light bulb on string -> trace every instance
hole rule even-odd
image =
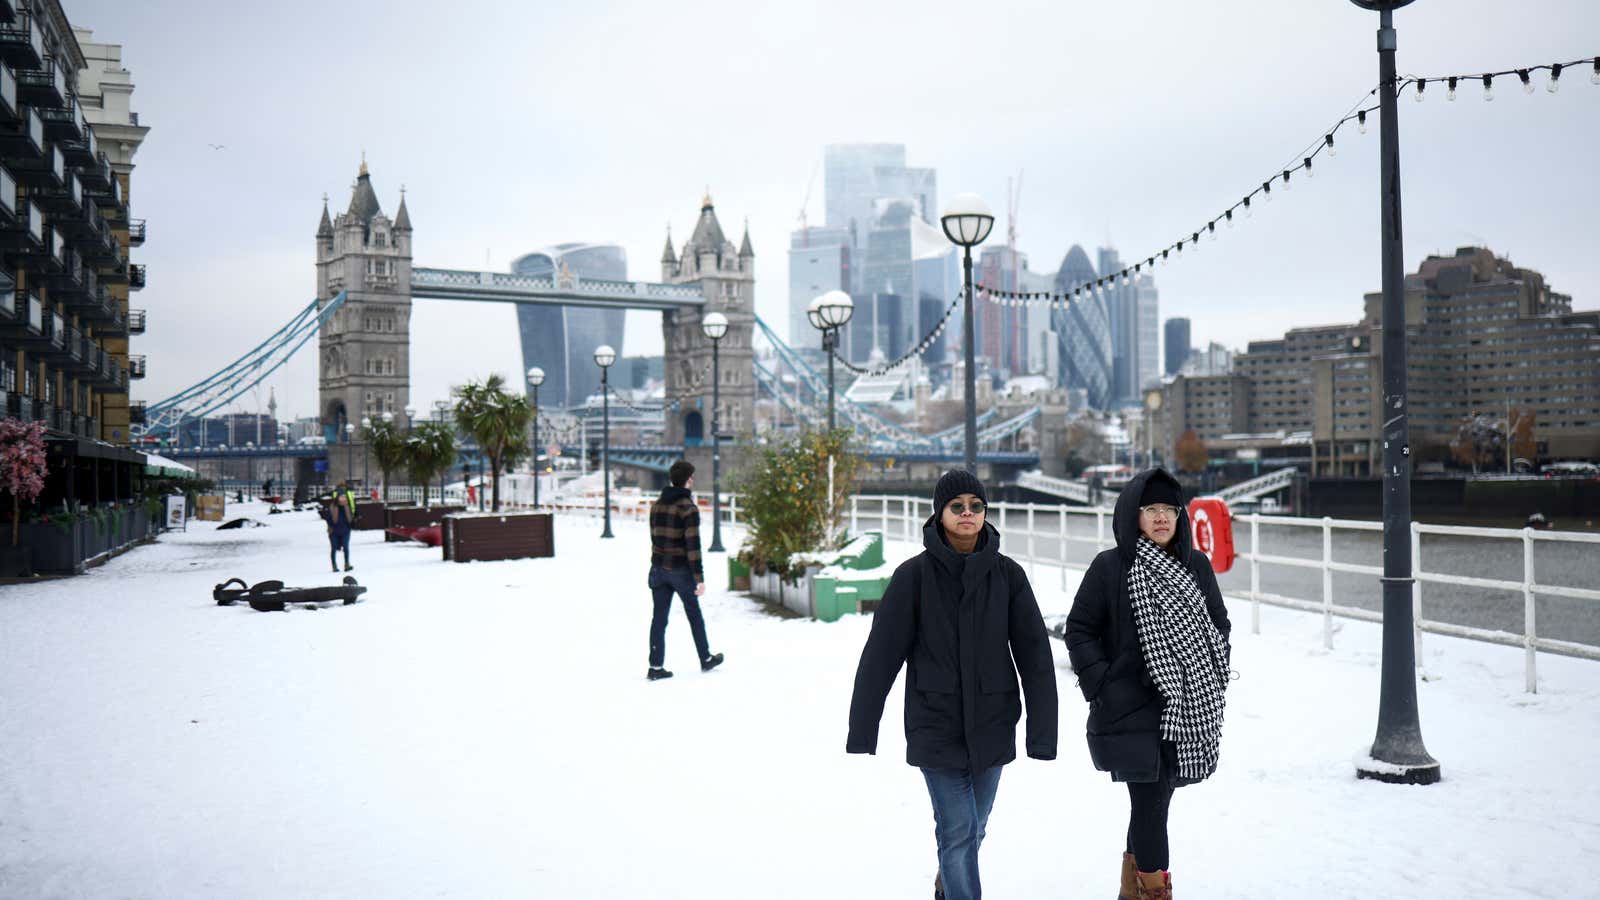
[[[1424,79],[1418,79],[1416,83],[1416,90],[1414,94],[1414,100],[1420,103],[1423,99],[1425,86],[1428,80]]]
[[[1271,191],[1271,183],[1270,180],[1263,183],[1262,187],[1264,195],[1264,202],[1270,202],[1272,198]]]
[[[1193,233],[1191,241],[1191,246],[1197,249],[1199,244],[1200,231],[1199,233],[1198,231]]]
[[[1529,73],[1528,69],[1518,69],[1517,74],[1521,83],[1523,90],[1525,94],[1532,94],[1534,89]]]
[[[1312,157],[1305,157],[1303,163],[1307,178],[1313,177]]]
[[[1485,73],[1482,77],[1482,81],[1484,88],[1483,98],[1485,102],[1491,102],[1494,98],[1492,83],[1494,75]]]
[[[1334,138],[1332,133],[1325,134],[1325,144],[1329,157],[1332,158],[1336,156],[1337,152],[1335,147]]]
[[[1228,209],[1225,214],[1226,222],[1227,227],[1231,229],[1234,225],[1233,209]]]
[[[1456,99],[1457,83],[1459,78],[1452,76],[1447,79],[1447,101],[1453,101]]]
[[[1291,187],[1291,179],[1290,181],[1291,174],[1290,170],[1284,170],[1282,174],[1284,190],[1289,190]]]
[[[1563,66],[1559,63],[1555,63],[1551,68],[1549,81],[1547,87],[1548,93],[1556,93],[1559,88],[1559,79]]]
[[[1252,214],[1251,211],[1251,202],[1249,197],[1243,198],[1243,213],[1246,218],[1250,218]]]
[[[1208,223],[1207,230],[1213,242],[1216,238],[1215,220]]]
[[[1593,72],[1591,76],[1591,84],[1600,85],[1600,56],[1597,56],[1594,61],[1593,68]]]
[[[1367,114],[1367,110],[1362,110],[1358,112],[1358,119],[1359,133],[1363,135],[1367,134],[1367,126],[1366,122]]]

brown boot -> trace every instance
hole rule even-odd
[[[1136,888],[1135,874],[1136,870],[1135,859],[1133,853],[1125,852],[1122,858],[1121,874],[1118,900],[1135,900]]]
[[[1165,869],[1155,872],[1136,871],[1135,877],[1136,887],[1135,900],[1172,900],[1173,896],[1170,875]]]

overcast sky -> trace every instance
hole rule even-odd
[[[1007,178],[1023,171],[1017,241],[1035,269],[1053,271],[1072,244],[1115,246],[1131,260],[1194,230],[1292,158],[1376,83],[1375,15],[1338,0],[1078,3],[646,2],[276,2],[64,0],[72,22],[123,48],[142,122],[153,129],[134,161],[132,215],[149,219],[149,241],[134,257],[149,266],[148,333],[134,341],[151,369],[135,396],[154,401],[184,388],[249,350],[314,297],[314,232],[324,192],[342,210],[364,149],[384,209],[392,215],[406,185],[419,266],[504,269],[517,254],[562,241],[620,242],[627,250],[632,278],[656,280],[665,226],[682,242],[708,185],[725,229],[735,234],[748,217],[757,258],[757,312],[786,329],[786,246],[826,142],[904,142],[910,164],[937,168],[940,201],[965,190],[984,195],[1005,224]],[[1502,82],[1490,104],[1467,85],[1453,104],[1431,85],[1424,103],[1401,100],[1406,267],[1462,244],[1483,244],[1543,273],[1581,309],[1599,308],[1600,89],[1585,70],[1568,72],[1557,95]],[[1362,292],[1379,288],[1377,127],[1364,137],[1343,131],[1339,154],[1239,227],[1156,273],[1163,317],[1190,316],[1196,344],[1274,338],[1290,327],[1359,319]],[[1570,60],[1600,52],[1600,5],[1590,0],[1423,0],[1396,13],[1402,74],[1459,74]],[[456,382],[522,368],[511,306],[417,301],[412,318],[413,398],[424,408]],[[274,377],[282,417],[315,413],[315,355],[308,351]],[[659,316],[631,313],[625,354],[660,352]],[[814,224],[824,218],[820,170],[805,205]]]

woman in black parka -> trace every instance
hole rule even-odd
[[[908,670],[904,710],[908,763],[922,769],[933,806],[939,862],[934,896],[955,900],[981,897],[977,857],[1003,765],[1016,759],[1016,729],[1026,697],[1026,753],[1037,760],[1055,759],[1058,706],[1054,661],[1041,615],[1022,566],[999,553],[999,532],[985,521],[984,486],[969,472],[957,470],[946,473],[935,486],[935,514],[923,525],[924,552],[897,567],[879,605],[858,666],[849,717],[848,753],[875,753],[883,704],[903,664]]]
[[[1216,768],[1230,656],[1228,615],[1212,569],[1205,555],[1192,547],[1190,524],[1178,481],[1160,467],[1138,473],[1120,493],[1112,519],[1117,546],[1098,554],[1083,578],[1064,632],[1071,662],[1090,707],[1086,735],[1094,766],[1128,785],[1131,808],[1119,897],[1130,900],[1172,897],[1168,862],[1167,815],[1174,789],[1209,777]]]

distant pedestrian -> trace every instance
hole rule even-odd
[[[327,525],[327,531],[330,543],[330,561],[334,572],[339,571],[337,555],[342,548],[344,556],[344,571],[354,570],[350,560],[350,539],[355,517],[355,499],[349,488],[348,482],[342,482],[334,491],[328,503],[321,509],[321,514]]]
[[[1205,555],[1192,547],[1190,523],[1178,481],[1163,469],[1153,468],[1134,475],[1120,494],[1112,517],[1116,547],[1099,553],[1085,573],[1068,618],[1065,635],[1070,659],[1089,707],[1087,742],[1094,766],[1128,787],[1130,810],[1119,895],[1124,900],[1170,900],[1168,813],[1175,788],[1205,780],[1217,767],[1230,659],[1230,624],[1215,575]]]
[[[699,536],[699,512],[692,495],[694,466],[685,460],[678,460],[669,469],[669,484],[652,505],[650,513],[652,552],[648,583],[653,595],[653,612],[650,630],[648,679],[652,681],[672,677],[672,672],[664,668],[666,627],[674,593],[681,597],[702,669],[707,672],[724,662],[723,654],[710,652],[705,626],[698,599],[706,592]]]
[[[987,520],[982,482],[963,469],[943,475],[934,491],[935,512],[923,526],[924,552],[897,567],[877,608],[857,670],[850,709],[847,753],[875,753],[885,700],[903,664],[908,672],[904,695],[908,764],[922,768],[933,809],[939,866],[934,897],[961,900],[981,897],[978,858],[1003,766],[1016,758],[1016,727],[1024,710],[1018,680],[1028,708],[1025,747],[1028,757],[1047,761],[1056,757],[1058,702],[1054,662],[1042,616],[1023,568],[999,551],[1000,534]]]

